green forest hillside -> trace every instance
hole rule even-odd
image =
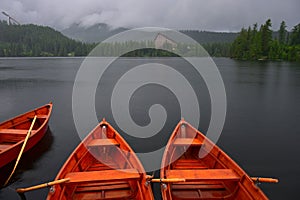
[[[87,44],[70,39],[65,36],[59,32],[49,27],[40,26],[31,24],[21,25],[8,25],[6,21],[0,21],[0,57],[7,56],[82,56],[87,55],[89,51],[93,48],[93,44]]]
[[[272,25],[271,20],[267,20],[265,24],[262,24],[259,29],[257,24],[247,29],[243,28],[239,33],[215,33],[211,32],[187,30],[188,31],[180,31],[199,42],[206,50],[210,56],[219,57],[229,57],[244,60],[277,60],[300,61],[300,24],[294,26],[290,33],[286,29],[285,22],[282,22],[279,30],[275,32],[271,30]],[[95,47],[96,43],[86,43],[71,39],[59,32],[49,27],[35,25],[31,24],[25,25],[8,25],[6,21],[0,21],[0,57],[35,56],[86,56]],[[153,38],[148,41],[119,43],[111,44],[102,43],[101,55],[106,56],[114,56],[119,55],[118,52],[122,51],[127,47],[133,46],[142,48],[145,42],[151,44],[146,48],[137,52],[130,52],[123,56],[130,56],[149,57],[153,56],[157,57],[164,56],[175,56],[171,53],[155,50]],[[199,56],[200,45],[192,46],[188,44],[179,44],[175,47],[171,46],[172,52],[181,53],[177,55],[194,56]],[[105,33],[108,34],[107,30]]]
[[[6,21],[0,21],[0,57],[35,56],[86,56],[95,45],[97,43],[85,43],[80,38],[72,39],[53,29],[49,27],[30,24],[26,25],[8,25]],[[187,31],[180,31],[203,44],[204,48],[208,51],[211,56],[229,56],[230,46],[231,42],[237,37],[237,33],[217,33],[201,31],[185,30]],[[86,30],[79,27],[68,29],[69,33],[82,35],[82,34],[88,38],[93,39],[95,35],[101,36],[103,38],[120,31],[124,30],[126,29],[121,29],[109,30],[108,26],[102,24],[100,29],[95,27]],[[125,45],[118,44],[104,44],[103,51],[104,49],[103,55],[115,55],[114,52]],[[169,56],[173,54],[164,53],[149,49],[138,52],[138,56]],[[126,56],[137,56],[134,52],[133,54],[126,54]],[[154,37],[147,41],[149,42],[153,42]],[[134,44],[139,46],[140,44]]]

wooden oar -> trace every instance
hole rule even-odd
[[[70,181],[70,178],[64,178],[66,179],[62,179],[54,181],[53,181],[46,183],[41,184],[34,186],[33,186],[26,188],[20,188],[16,189],[16,193],[17,192],[20,194],[30,191],[39,189],[55,185],[63,183]]]
[[[170,183],[181,182],[185,182],[185,179],[179,178],[171,178],[167,179],[169,178],[165,179],[164,178],[162,179],[152,179],[149,181],[156,183]]]
[[[32,130],[37,117],[36,115],[35,115],[30,127],[27,134],[23,144],[20,152],[18,156],[14,167],[13,170],[8,178],[5,183],[4,186],[6,186],[9,181],[14,173],[21,157],[25,148],[31,132]]]
[[[150,176],[146,177],[152,182],[156,183],[161,182],[165,183],[176,182],[184,182],[187,180],[180,178],[158,179],[154,179]],[[271,178],[255,177],[251,177],[251,178],[254,182],[269,183],[277,183],[280,181],[277,179]]]
[[[181,178],[168,178],[164,179],[166,178],[158,179],[154,179],[153,176],[154,178],[154,174],[150,175],[147,175],[146,177],[147,181],[155,183],[165,183],[180,182],[185,182],[185,179]]]
[[[251,178],[254,182],[267,183],[277,183],[280,181],[278,179],[270,178],[256,177],[251,177]]]

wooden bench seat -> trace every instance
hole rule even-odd
[[[0,144],[0,151],[6,150],[7,149],[13,145],[14,144]]]
[[[70,181],[66,183],[90,183],[94,182],[118,180],[122,180],[139,179],[140,175],[136,169],[127,169],[122,171],[116,170],[108,170],[98,171],[78,172],[73,172],[69,173],[64,177],[69,178],[70,178]]]
[[[37,118],[48,118],[48,115],[43,115],[39,114],[38,113]]]
[[[24,129],[0,129],[0,134],[13,134],[20,135],[24,135],[26,136],[28,132],[28,130]],[[37,131],[33,130],[32,129],[31,133],[35,133]]]
[[[38,114],[37,115],[36,113],[37,118],[48,118],[48,115]],[[28,119],[33,119],[35,115],[34,113],[33,115],[29,116],[28,115]]]
[[[8,142],[15,143],[25,139],[26,136],[28,132],[28,130],[20,129],[0,129],[0,141],[4,142]],[[36,133],[36,130],[32,130],[31,133],[31,135]]]
[[[92,140],[89,144],[88,142],[88,147],[106,146],[119,146],[119,143],[114,139],[96,139]]]
[[[196,138],[176,138],[174,142],[173,143],[174,145],[181,146],[185,146],[189,145],[194,146],[199,146],[203,145],[203,142]]]
[[[185,181],[193,180],[191,181],[200,180],[229,180],[236,181],[240,180],[240,177],[231,169],[203,169],[201,170],[167,170],[166,173],[167,178],[182,178],[187,180]]]

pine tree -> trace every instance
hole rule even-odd
[[[279,33],[279,43],[282,45],[286,44],[287,34],[286,27],[287,27],[285,23],[285,21],[282,21],[280,26]]]
[[[272,32],[270,28],[271,28],[272,24],[271,25],[271,21],[272,20],[268,19],[265,24],[261,26],[261,39],[262,55],[266,57],[267,57],[269,53],[270,48],[270,44],[272,40]]]
[[[253,29],[252,34],[250,46],[250,59],[255,60],[259,59],[262,55],[261,44],[261,32],[258,31],[257,27],[258,27],[257,23],[253,25]]]
[[[295,26],[294,27],[290,36],[290,45],[299,45],[300,43],[300,24],[299,24]]]

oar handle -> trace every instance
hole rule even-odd
[[[23,144],[19,153],[15,164],[13,170],[8,178],[5,183],[4,186],[6,186],[14,173],[17,167],[22,155],[25,148],[28,140],[31,134],[31,132],[34,126],[35,122],[37,118],[37,115],[35,115],[32,122],[30,127],[24,140]]]
[[[70,181],[70,178],[64,178],[66,179],[62,179],[54,181],[53,181],[46,183],[41,184],[34,186],[33,186],[26,188],[20,188],[16,189],[16,192],[20,193],[24,193],[30,191],[39,189],[55,185],[63,183]]]
[[[179,178],[165,178],[167,179],[163,178],[161,179],[151,179],[151,182],[158,183],[162,182],[163,183],[168,183],[181,182],[185,182],[185,179]]]
[[[251,179],[255,182],[271,183],[277,183],[280,181],[278,179],[270,178],[256,177],[251,177]]]

